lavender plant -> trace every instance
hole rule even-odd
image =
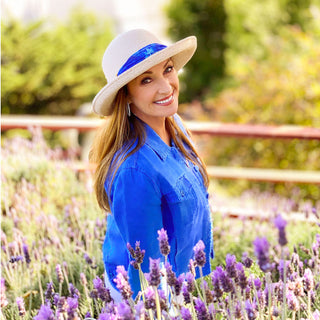
[[[134,260],[133,264],[140,274],[142,292],[133,300],[127,272],[123,266],[118,266],[116,284],[122,296],[121,302],[115,302],[104,282],[104,270],[101,257],[101,246],[105,231],[105,221],[96,205],[91,186],[90,172],[78,173],[71,170],[62,151],[49,149],[45,144],[40,131],[34,130],[32,140],[14,139],[3,146],[2,186],[1,265],[1,319],[46,320],[75,319],[158,319],[210,320],[231,319],[320,319],[320,297],[320,236],[317,224],[307,224],[311,234],[316,236],[310,240],[303,233],[295,231],[299,226],[284,219],[293,211],[291,202],[274,197],[270,202],[269,215],[256,223],[245,219],[236,221],[223,218],[220,224],[218,213],[215,217],[215,244],[217,256],[227,247],[229,251],[212,264],[213,268],[211,275],[195,280],[195,267],[200,269],[210,261],[205,261],[203,242],[197,243],[194,249],[194,256],[189,265],[189,271],[182,275],[177,275],[168,259],[170,248],[167,235],[164,229],[158,231],[159,248],[165,262],[162,270],[158,259],[150,259],[150,273],[143,274],[140,267],[146,253],[137,241],[134,248],[128,243],[128,248]],[[318,208],[305,203],[301,206],[310,215],[317,216]],[[285,209],[286,215],[277,214]],[[265,208],[269,202],[264,198]],[[36,162],[25,161],[26,157]],[[68,160],[76,157],[68,155]],[[303,235],[308,241],[302,241]]]

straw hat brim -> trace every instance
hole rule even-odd
[[[112,81],[103,87],[94,98],[93,103],[93,111],[102,116],[108,116],[112,114],[113,108],[113,102],[119,90],[132,80],[149,69],[167,59],[172,58],[174,66],[177,71],[183,67],[191,58],[196,50],[197,44],[196,37],[190,36],[171,45],[162,50],[155,53],[150,56],[118,76]]]

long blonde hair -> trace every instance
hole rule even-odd
[[[110,189],[114,177],[121,164],[131,155],[139,149],[144,144],[146,135],[143,122],[133,115],[128,118],[126,109],[127,99],[127,88],[123,87],[118,93],[115,99],[113,112],[106,123],[100,127],[94,140],[89,156],[90,161],[97,165],[94,174],[94,188],[98,204],[103,210],[110,211],[111,204],[104,186],[107,177],[111,178]],[[166,119],[166,126],[175,144],[181,151],[186,158],[199,167],[201,173],[206,187],[208,188],[209,180],[205,165],[193,146],[189,139],[174,120],[172,116]],[[108,193],[111,193],[109,188]],[[189,131],[186,132],[190,135]]]

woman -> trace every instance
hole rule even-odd
[[[130,263],[132,259],[127,249],[127,243],[134,247],[136,242],[140,240],[140,247],[145,250],[145,257],[141,267],[143,272],[149,272],[149,257],[155,259],[161,257],[156,232],[163,227],[167,232],[171,249],[168,259],[177,275],[188,271],[188,264],[193,255],[193,248],[200,239],[204,242],[207,263],[203,270],[204,275],[210,272],[210,259],[213,255],[211,224],[207,192],[208,178],[205,166],[194,148],[189,135],[177,114],[178,106],[179,84],[177,73],[189,60],[196,49],[196,38],[191,36],[169,46],[164,45],[152,34],[140,28],[122,34],[114,39],[107,48],[103,58],[102,65],[108,84],[98,93],[93,102],[93,109],[97,114],[110,117],[108,123],[101,129],[94,142],[89,159],[97,164],[95,175],[95,190],[99,206],[110,213],[107,218],[107,230],[103,248],[103,256],[107,278],[105,283],[110,283],[116,288],[113,280],[116,275],[116,266],[123,265],[128,271],[131,286],[135,296],[140,289],[139,274]]]

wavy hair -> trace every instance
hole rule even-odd
[[[96,166],[94,174],[94,188],[98,204],[104,210],[110,212],[111,203],[109,198],[110,190],[106,191],[104,186],[106,178],[111,178],[110,188],[111,188],[113,180],[117,171],[121,165],[128,157],[141,148],[145,141],[146,136],[145,129],[143,122],[133,115],[127,117],[127,88],[123,87],[118,93],[114,102],[114,110],[112,114],[105,123],[99,128],[90,150],[89,159]],[[187,136],[184,133],[171,116],[166,119],[166,127],[176,146],[179,148],[186,158],[199,167],[201,173],[206,187],[208,188],[209,180],[205,165]],[[190,135],[189,130],[186,134]]]

